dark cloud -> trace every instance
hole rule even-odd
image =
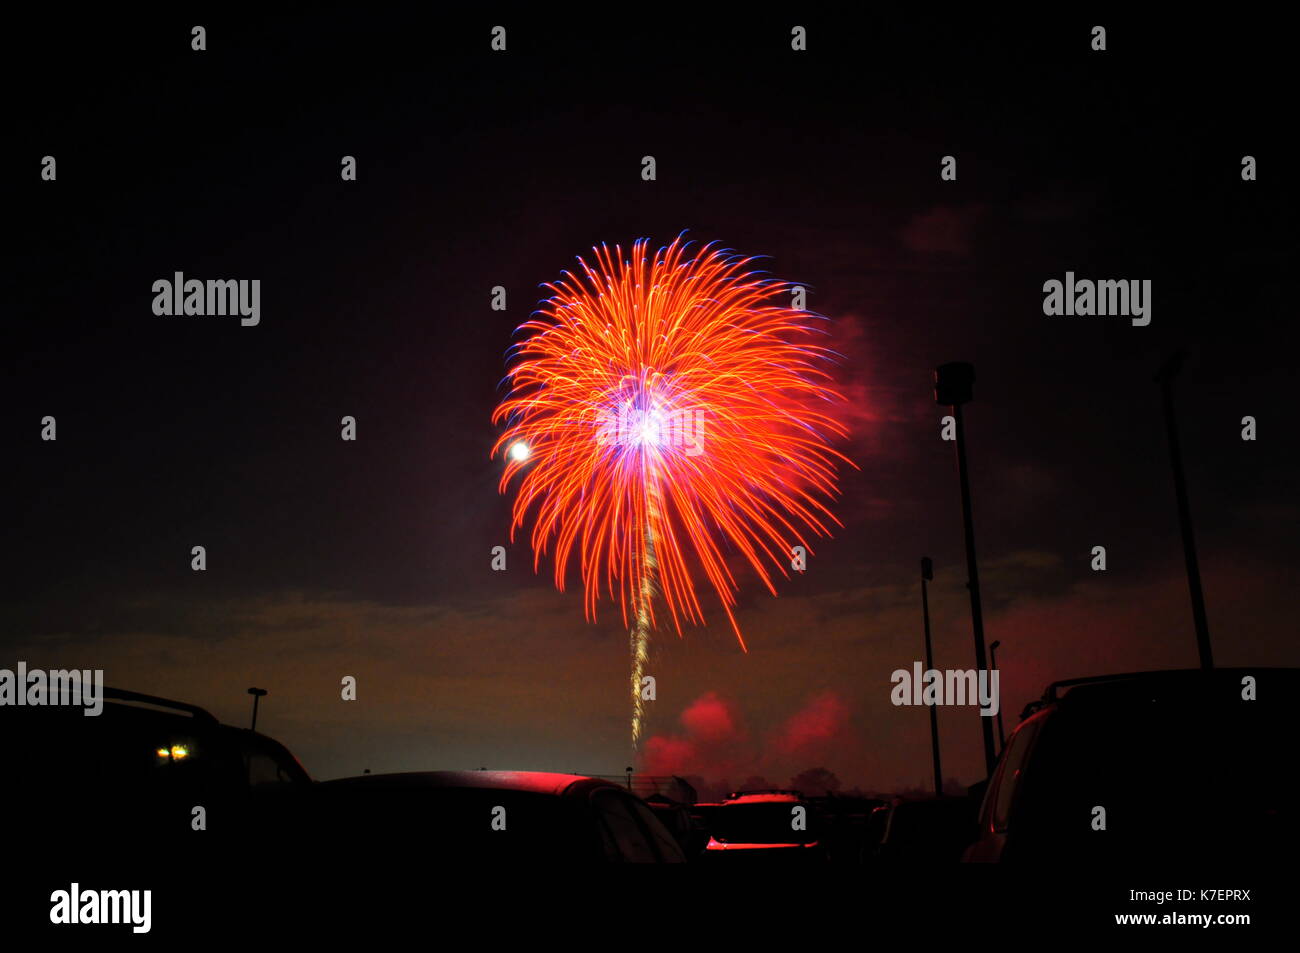
[[[981,203],[959,207],[947,206],[937,206],[916,216],[906,224],[901,233],[901,239],[905,248],[914,252],[951,255],[960,257],[970,254],[975,237],[975,231],[986,210]]]

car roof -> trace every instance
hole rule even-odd
[[[177,716],[186,716],[198,722],[209,724],[217,724],[217,719],[208,711],[198,706],[146,694],[106,686],[103,690],[103,698],[106,703],[113,702],[124,708],[136,708],[140,710]]]
[[[434,771],[430,772],[411,772],[357,776],[324,782],[324,786],[333,788],[350,787],[413,789],[426,788],[462,788],[507,790],[552,795],[563,795],[575,786],[586,789],[605,788],[624,790],[611,782],[586,776],[546,772],[516,771]]]
[[[228,737],[248,741],[263,750],[270,750],[292,757],[291,753],[280,741],[250,729],[221,723],[206,710],[196,706],[133,692],[109,688],[104,689],[104,698],[106,706],[112,705],[114,711],[134,717],[148,718],[177,727],[195,725]]]
[[[1152,693],[1176,696],[1195,691],[1209,683],[1241,685],[1241,679],[1247,676],[1279,683],[1284,687],[1281,693],[1274,691],[1273,696],[1290,698],[1300,687],[1300,669],[1275,667],[1161,670],[1093,676],[1055,681],[1049,684],[1040,699],[1029,703],[1021,714],[1021,722],[1051,706],[1074,708],[1095,704],[1107,704],[1125,698]]]
[[[801,799],[800,795],[792,792],[764,792],[758,793],[740,794],[723,802],[724,805],[765,803],[798,803]]]
[[[286,747],[275,739],[250,729],[224,724],[215,725],[215,730],[221,734],[236,738],[254,741],[258,746],[284,752],[289,751]]]

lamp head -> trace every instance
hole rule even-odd
[[[947,406],[956,406],[970,401],[973,396],[973,385],[975,378],[974,366],[967,362],[951,362],[939,366],[935,371],[935,395],[936,403]]]

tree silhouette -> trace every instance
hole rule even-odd
[[[831,794],[839,790],[842,783],[834,773],[822,766],[805,770],[791,779],[790,786],[794,789],[808,796],[823,796]]]

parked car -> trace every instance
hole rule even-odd
[[[818,808],[796,791],[779,791],[738,792],[707,812],[710,838],[706,847],[706,859],[716,860],[797,862],[826,860],[825,823]]]
[[[866,848],[864,855],[866,859],[883,862],[950,864],[960,860],[965,849],[974,839],[976,819],[975,806],[966,797],[939,797],[917,798],[898,797],[874,814],[874,825],[878,833],[875,844]]]
[[[273,799],[278,791],[311,787],[311,779],[294,756],[279,742],[256,732],[220,724],[209,712],[195,705],[114,688],[104,688],[103,712],[91,717],[75,706],[29,706],[0,708],[0,737],[8,768],[5,782],[10,824],[24,835],[49,842],[64,838],[82,843],[161,847],[178,841],[193,831],[196,807],[203,808],[203,825],[215,838],[240,832],[259,803]]]
[[[855,865],[861,862],[864,847],[873,836],[870,826],[872,816],[876,809],[886,804],[883,798],[829,793],[825,796],[810,798],[810,803],[814,805],[821,819],[828,858],[831,862]],[[876,842],[880,839],[877,833]]]
[[[344,844],[351,859],[382,864],[398,856],[444,866],[631,863],[682,863],[686,859],[679,844],[647,805],[626,789],[605,780],[566,774],[513,771],[469,771],[465,772],[421,772],[353,777],[317,784],[277,829],[280,838],[294,837],[294,851],[317,852],[326,861]]]
[[[645,803],[676,839],[688,860],[695,860],[706,848],[709,835],[704,827],[691,811],[691,806],[674,801],[660,794],[654,794],[644,799]]]
[[[1300,669],[1241,668],[1140,673],[1068,680],[1049,685],[1041,700],[1028,706],[1002,753],[981,805],[977,839],[963,855],[970,862],[1110,861],[1131,858],[1171,860],[1255,860],[1271,856],[1291,862],[1300,846],[1298,764],[1290,749],[1300,727]]]

